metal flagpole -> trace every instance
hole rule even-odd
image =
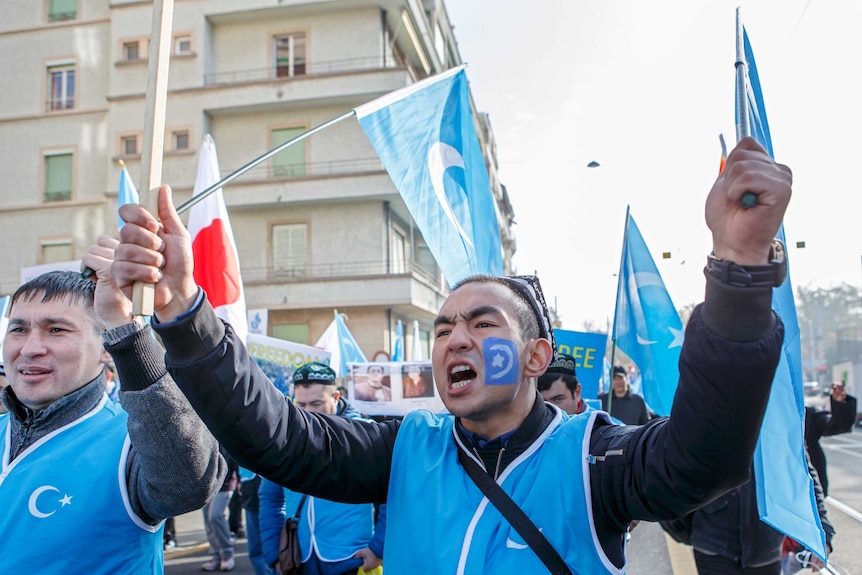
[[[630,205],[627,205],[624,228],[623,245],[618,276],[618,285],[613,326],[612,341],[612,349],[610,362],[609,385],[607,396],[607,413],[611,414],[613,391],[613,372],[616,348],[617,320],[620,292],[622,286],[624,265],[625,265],[625,256],[627,252],[627,236],[629,227],[630,215]]]
[[[356,111],[352,110],[335,118],[329,120],[283,143],[261,155],[242,166],[219,181],[204,190],[176,208],[178,215],[183,213],[216,191],[283,150],[305,139],[318,132],[354,115]]]
[[[741,15],[741,7],[736,7],[736,62],[735,60],[737,105],[736,116],[737,143],[743,138],[751,136],[751,131],[748,112],[747,81],[747,66],[744,49],[744,33]],[[757,195],[747,191],[742,195],[742,203],[744,207],[751,207],[757,204]]]

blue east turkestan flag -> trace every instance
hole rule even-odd
[[[788,260],[788,272],[785,282],[773,291],[772,307],[781,318],[785,327],[785,336],[780,360],[773,383],[754,458],[755,481],[760,519],[803,545],[825,560],[826,553],[825,538],[817,508],[813,485],[806,462],[803,430],[804,422],[804,404],[800,333],[793,294]],[[743,29],[744,47],[747,73],[746,86],[748,118],[751,134],[774,159],[770,133],[755,61],[747,33]],[[785,242],[783,224],[777,237]],[[738,116],[740,103],[737,97],[736,106]]]
[[[640,370],[642,395],[649,406],[660,415],[669,415],[679,377],[678,365],[684,332],[680,317],[669,295],[647,246],[633,218],[628,213],[617,295],[612,336],[617,346],[635,362]]]
[[[355,109],[360,124],[377,152],[450,285],[474,273],[503,274],[502,253],[496,208],[483,154],[474,126],[465,71],[461,66],[398,90]]]
[[[398,320],[397,323],[395,337],[391,359],[394,362],[400,362],[405,360],[404,353],[404,345],[403,324],[401,320]]]
[[[338,342],[341,372],[342,377],[346,377],[349,372],[347,368],[347,363],[365,363],[368,361],[358,344],[344,322],[343,317],[336,311],[335,315],[336,331]]]
[[[135,186],[131,179],[127,168],[123,165],[120,176],[118,194],[118,207],[127,204],[139,204],[139,196]],[[118,215],[118,229],[123,228],[124,222]]]

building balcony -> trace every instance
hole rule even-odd
[[[294,62],[291,66],[283,65],[277,65],[263,68],[216,72],[204,74],[204,86],[211,86],[261,82],[275,79],[287,81],[293,79],[309,78],[313,77],[370,71],[401,67],[394,57],[388,57],[383,59],[379,56],[371,57],[343,59],[319,62]]]
[[[436,313],[446,296],[447,290],[437,269],[429,270],[412,261],[401,260],[388,262],[379,260],[362,262],[350,261],[294,266],[276,266],[261,268],[242,268],[242,274],[248,308],[287,309],[311,309],[328,307],[365,306],[382,305],[400,307],[404,309],[418,308],[430,313]]]

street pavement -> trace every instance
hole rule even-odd
[[[657,524],[642,522],[632,531],[632,537],[627,546],[629,558],[627,575],[696,575],[690,550],[686,547],[669,540]],[[200,565],[209,560],[209,554],[201,511],[195,511],[176,518],[175,523],[177,534],[177,547],[165,553],[165,575],[184,575],[201,574]],[[236,568],[230,572],[239,575],[255,575],[248,557],[247,547],[245,538],[238,538],[236,542]]]
[[[164,574],[169,575],[184,575],[201,574],[200,565],[210,559],[207,541],[203,523],[203,516],[202,511],[198,510],[175,518],[175,527],[177,535],[177,547],[165,552],[165,565]],[[236,567],[230,572],[237,575],[254,575],[254,571],[251,563],[248,558],[247,543],[244,538],[238,538],[235,542]]]

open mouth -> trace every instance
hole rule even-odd
[[[462,364],[452,367],[450,371],[449,381],[451,389],[458,389],[464,387],[471,381],[476,378],[477,374],[470,366]]]

